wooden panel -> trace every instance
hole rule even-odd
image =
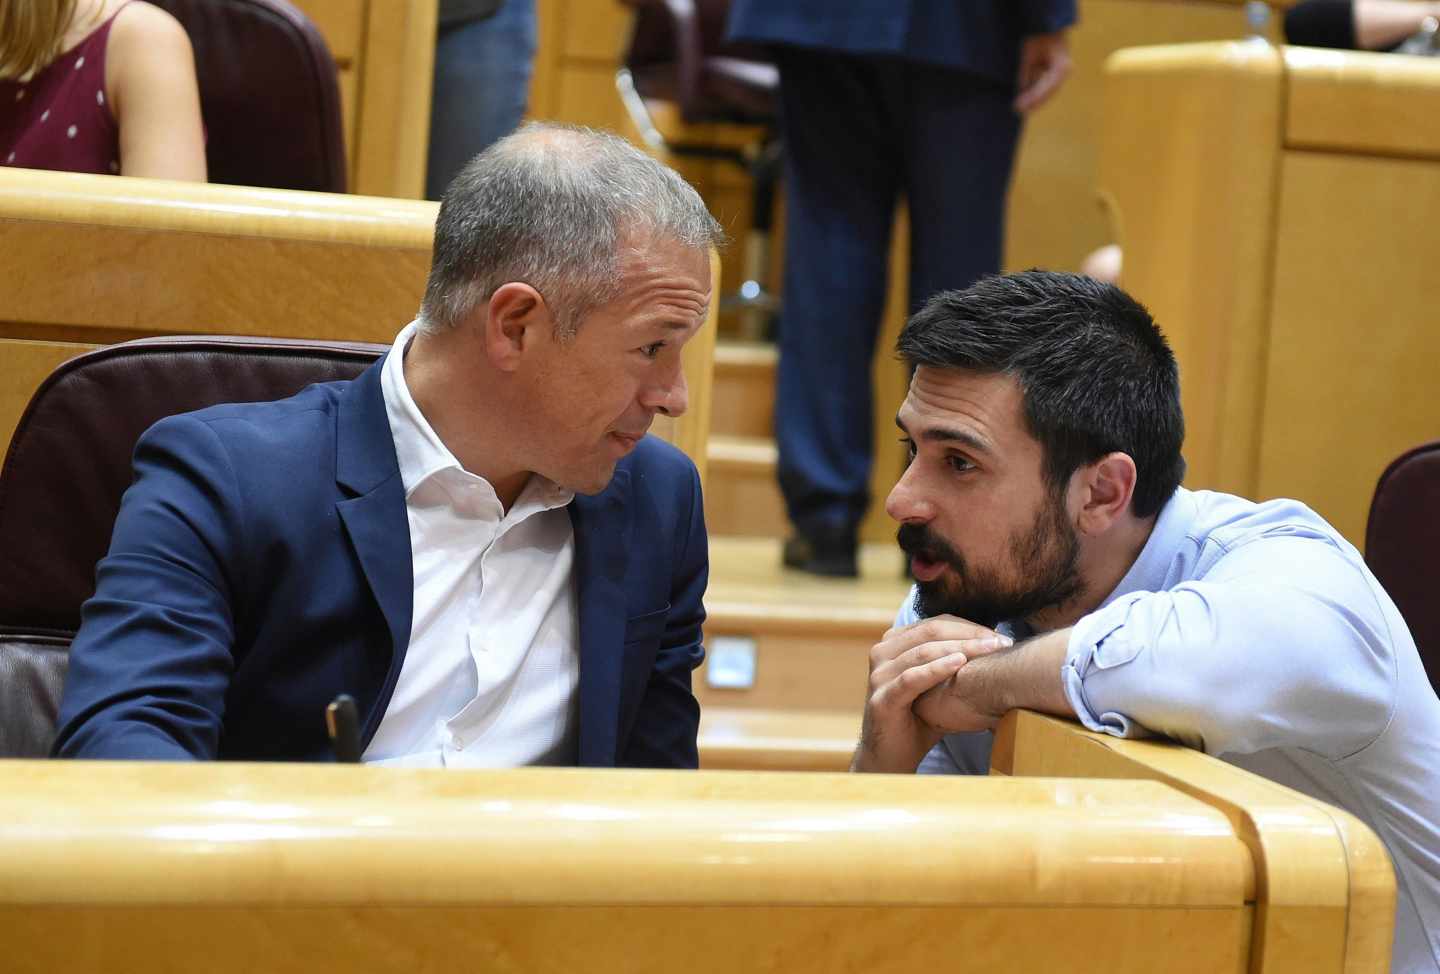
[[[1026,118],[1008,206],[1005,265],[1010,271],[1038,267],[1076,271],[1087,252],[1114,239],[1114,231],[1096,193],[1101,133],[1116,118],[1104,107],[1104,60],[1124,47],[1240,38],[1246,31],[1245,19],[1237,4],[1175,0],[1084,0],[1079,23],[1069,33],[1073,72],[1053,100]],[[1270,36],[1278,38],[1278,24],[1271,25]]]
[[[1284,49],[1289,88],[1286,118],[1286,145],[1293,147],[1440,159],[1440,130],[1426,121],[1440,113],[1440,63],[1433,58],[1397,57],[1382,53],[1338,51],[1291,47]]]
[[[560,14],[563,33],[563,55],[568,58],[579,58],[605,61],[612,70],[628,43],[631,18],[630,12],[616,0],[563,0]]]
[[[811,631],[794,634],[776,631],[772,625],[764,629],[744,627],[732,619],[715,619],[706,625],[707,640],[717,635],[746,635],[756,640],[756,676],[754,686],[747,689],[710,688],[703,667],[694,674],[695,695],[703,707],[748,708],[794,711],[824,711],[860,714],[864,707],[868,676],[868,652],[883,629],[854,632],[852,627],[813,627]]]
[[[355,144],[358,113],[358,73],[355,67],[340,69],[338,78],[341,103],[343,132],[345,143],[346,159],[352,161],[347,167],[347,181],[353,182],[353,161],[355,157]]]
[[[623,109],[614,84],[615,66],[608,64],[592,64],[588,62],[570,62],[565,64],[557,79],[557,100],[553,110],[555,119],[569,123],[609,130],[619,130],[622,123]]]
[[[775,347],[767,343],[725,343],[718,347],[716,356],[712,431],[718,435],[768,437],[773,435]]]
[[[362,58],[367,0],[291,0],[318,27],[337,63],[357,61]]]
[[[965,956],[965,969],[1007,974],[1016,972],[1138,974],[1218,974],[1243,971],[1243,946],[1249,931],[1249,910],[1142,907],[1096,910],[1078,906],[1041,910],[997,905],[940,907],[794,907],[698,906],[519,908],[314,908],[302,910],[257,907],[186,910],[180,916],[158,909],[94,908],[83,910],[10,908],[0,922],[15,950],[12,974],[52,974],[56,971],[121,969],[190,974],[194,971],[299,974],[330,970],[358,970],[404,974],[466,966],[492,971],[544,974],[668,974],[681,962],[688,973],[719,974],[748,971],[794,974],[862,970],[870,974],[912,974],[916,970],[953,970],[957,953]],[[954,871],[965,873],[964,859],[954,860]],[[727,850],[726,859],[754,858]]]
[[[1160,741],[1128,741],[1086,731],[1073,723],[1018,710],[1005,717],[997,731],[991,769],[1000,775],[1147,778],[1166,782],[1223,812],[1252,851],[1257,865],[1255,928],[1250,971],[1351,973],[1388,971],[1394,922],[1395,884],[1389,857],[1378,837],[1354,816],[1268,780],[1179,745]]]
[[[1101,162],[1101,188],[1112,201],[1125,258],[1124,285],[1150,310],[1171,343],[1180,366],[1190,485],[1252,495],[1255,485],[1264,372],[1283,97],[1282,65],[1278,50],[1257,41],[1134,48],[1112,56],[1108,66],[1107,119]]]
[[[1399,453],[1440,433],[1440,398],[1436,394],[1435,368],[1440,359],[1440,330],[1435,329],[1435,309],[1440,306],[1440,279],[1434,274],[1434,256],[1440,253],[1440,165],[1417,161],[1289,152],[1284,161],[1264,414],[1258,485],[1260,497],[1291,496],[1311,505],[1357,546],[1362,545],[1371,495],[1382,469]]]
[[[2,460],[15,428],[35,389],[61,363],[96,347],[92,345],[47,341],[28,341],[0,338],[0,462]]]
[[[356,131],[352,192],[362,194],[420,199],[424,196],[438,0],[371,0],[367,12],[364,57],[360,63],[359,108]]]

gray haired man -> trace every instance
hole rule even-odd
[[[477,157],[453,182],[440,206],[430,278],[419,317],[400,332],[389,355],[354,381],[316,385],[280,402],[221,406],[164,420],[148,430],[135,451],[135,473],[73,648],[55,752],[66,757],[327,759],[331,753],[322,715],[338,693],[355,697],[359,754],[369,763],[444,766],[560,764],[694,767],[698,716],[689,676],[700,660],[707,550],[698,478],[685,456],[645,433],[655,415],[683,413],[687,394],[679,352],[704,321],[711,293],[708,250],[721,233],[694,190],[675,174],[618,138],[578,129],[533,124]]]

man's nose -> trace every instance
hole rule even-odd
[[[901,523],[924,523],[934,518],[935,510],[933,504],[928,500],[921,477],[917,473],[915,464],[911,463],[903,473],[887,497],[885,507],[887,514],[894,520]]]
[[[683,414],[688,406],[688,388],[683,369],[677,368],[672,377],[667,381],[659,383],[649,390],[644,406],[671,417],[677,417]]]

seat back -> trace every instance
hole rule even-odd
[[[634,76],[637,90],[643,97],[676,102],[686,123],[719,121],[765,123],[775,120],[774,96],[779,76],[763,46],[728,42],[725,33],[731,0],[623,0],[636,9],[631,39],[622,61]]]
[[[1407,451],[1391,463],[1378,480],[1370,508],[1366,532],[1365,560],[1395,603],[1411,632],[1432,685],[1440,695],[1440,568],[1440,441],[1434,441]]]
[[[183,23],[194,49],[202,110],[207,134],[207,159],[210,182],[342,193],[346,191],[346,164],[337,68],[326,42],[314,24],[286,0],[152,0]]]
[[[300,340],[217,337],[147,338],[102,348],[64,363],[38,388],[16,430],[0,475],[0,538],[4,538],[5,557],[0,559],[0,757],[41,756],[49,751],[70,640],[80,625],[80,606],[94,591],[96,562],[105,554],[122,495],[131,482],[131,453],[141,433],[160,418],[224,402],[261,401],[288,397],[311,383],[354,378],[386,351],[384,345]]]

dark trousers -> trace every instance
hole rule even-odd
[[[967,73],[890,58],[855,56],[786,48],[780,51],[782,121],[785,139],[786,247],[775,417],[781,487],[791,522],[804,534],[857,526],[869,504],[868,484],[873,455],[871,363],[883,310],[892,222],[899,194],[907,196],[910,216],[910,300],[912,311],[938,290],[963,287],[1000,268],[1005,200],[1021,120],[1011,109],[1013,90]]]

